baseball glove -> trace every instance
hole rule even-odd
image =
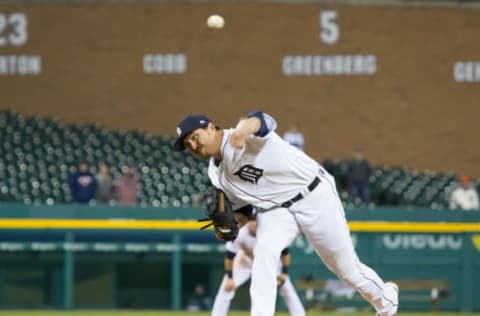
[[[198,221],[210,221],[212,222],[200,228],[203,230],[212,225],[214,226],[215,234],[218,239],[225,241],[233,241],[237,236],[239,231],[231,203],[225,195],[223,191],[219,190],[214,187],[209,187],[204,196],[204,202],[206,206],[206,214],[207,218]]]

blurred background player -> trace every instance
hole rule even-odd
[[[251,277],[252,265],[254,259],[253,252],[256,242],[256,220],[252,219],[241,229],[237,238],[232,242],[227,242],[226,247],[226,252],[224,260],[225,269],[226,273],[220,286],[213,305],[212,316],[226,316],[228,312],[231,302],[235,295],[236,289],[245,283]],[[288,270],[290,263],[290,256],[288,248],[284,248],[278,261],[277,272],[278,277],[277,280],[280,294],[283,298],[291,316],[302,316],[306,315],[305,310],[288,275]]]

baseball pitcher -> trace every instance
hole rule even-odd
[[[269,115],[262,112],[252,112],[233,129],[219,129],[208,117],[201,115],[189,115],[177,125],[177,139],[174,146],[179,151],[188,148],[196,157],[210,159],[210,166],[215,165],[218,170],[218,186],[233,205],[233,210],[248,203],[257,209],[257,242],[254,249],[254,257],[250,290],[252,316],[274,316],[277,291],[277,264],[281,251],[289,246],[301,229],[325,265],[336,274],[338,278],[358,291],[374,308],[380,316],[392,316],[396,314],[398,306],[398,287],[392,283],[385,283],[372,269],[360,262],[352,243],[342,204],[337,192],[334,178],[318,163],[303,152],[285,142],[276,132],[277,122]],[[220,233],[227,232],[226,236],[234,239],[234,229],[223,227],[224,220],[215,226]],[[241,225],[246,222],[245,215],[235,213],[235,220]]]

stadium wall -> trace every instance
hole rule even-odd
[[[299,124],[307,137],[307,151],[318,159],[349,156],[355,146],[364,146],[367,157],[377,164],[404,165],[422,170],[453,171],[480,177],[479,160],[478,134],[480,65],[480,9],[471,7],[397,6],[330,4],[97,4],[0,4],[0,69],[1,109],[13,109],[23,114],[56,117],[74,123],[99,123],[109,128],[140,129],[155,134],[173,134],[176,121],[189,112],[202,112],[212,117],[222,126],[233,126],[239,117],[254,109],[263,109],[277,117],[283,132],[291,123]],[[223,30],[207,29],[205,18],[212,13],[222,14],[227,22]]]
[[[199,209],[124,208],[59,205],[50,208],[12,204],[2,204],[0,214],[0,308],[144,308],[182,309],[196,284],[204,284],[212,298],[223,275],[223,244],[216,240],[212,232],[197,230],[201,225],[195,220],[203,211]],[[348,210],[347,214],[355,246],[362,260],[373,267],[387,279],[402,282],[406,287],[401,290],[402,310],[423,310],[480,311],[480,306],[475,294],[479,292],[480,246],[480,214],[476,212],[438,211],[412,209]],[[298,283],[310,278],[315,282],[332,278],[332,274],[322,265],[304,237],[300,235],[291,246],[292,258],[291,277]],[[241,309],[249,308],[248,291],[244,288],[232,306]],[[434,288],[421,287],[425,282],[445,285],[440,289],[441,300],[433,304],[431,296]],[[357,298],[334,303],[361,308],[368,308],[364,301]],[[317,304],[306,296],[307,287],[298,286],[305,304]],[[315,307],[326,307],[325,302],[321,302]]]

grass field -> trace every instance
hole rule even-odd
[[[0,311],[0,316],[77,316],[155,316],[210,316],[208,312],[201,312],[196,313],[183,311],[184,312],[162,311],[73,311],[69,312],[61,311],[39,311],[30,310],[26,311]],[[311,316],[374,316],[374,313],[350,313],[344,314],[332,312],[327,312],[309,311],[306,315]],[[400,316],[452,316],[457,315],[480,316],[480,313],[470,313],[466,314],[458,313],[401,313]],[[229,316],[248,316],[250,313],[242,311],[243,312],[233,312],[229,313]],[[277,313],[276,316],[286,316],[290,314],[283,312],[281,313]]]

